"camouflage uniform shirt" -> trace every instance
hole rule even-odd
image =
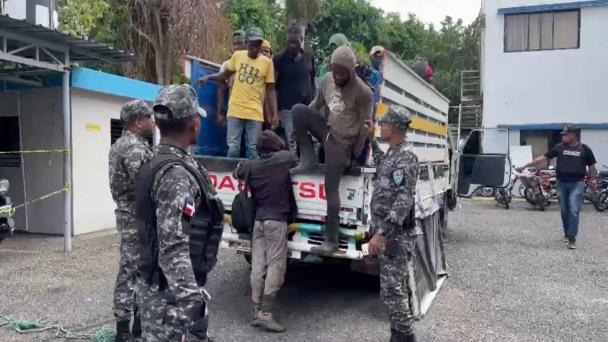
[[[124,130],[121,137],[112,145],[109,156],[109,175],[111,192],[113,199],[117,205],[117,211],[126,212],[135,216],[135,196],[134,183],[135,177],[141,166],[152,158],[153,153],[146,139],[142,136],[128,130]]]
[[[388,237],[399,235],[403,232],[402,225],[407,216],[414,202],[416,184],[418,179],[419,165],[417,156],[406,147],[405,143],[395,148],[390,148],[385,154],[375,141],[372,146],[373,155],[377,170],[373,184],[374,186],[371,208],[373,233],[376,233],[379,229]]]

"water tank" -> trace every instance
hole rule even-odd
[[[58,25],[58,16],[56,8],[56,4],[57,0],[0,0],[3,6],[2,13],[16,19],[25,20],[33,24],[43,26],[49,28],[56,29]],[[48,9],[52,9],[52,21],[50,16],[51,11]]]

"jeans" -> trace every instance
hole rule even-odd
[[[263,295],[275,295],[281,287],[284,281],[287,263],[287,223],[284,221],[266,220],[256,220],[254,227],[252,241],[252,268],[251,275],[252,299],[255,303],[260,303],[261,299]]]
[[[228,117],[227,122],[227,139],[228,151],[227,156],[231,158],[240,158],[240,153],[241,139],[243,134],[246,133],[246,157],[249,159],[253,159],[257,157],[256,145],[258,137],[261,131],[262,126],[260,122],[252,120],[241,119],[232,117]]]
[[[284,140],[288,149],[293,152],[297,151],[296,150],[296,144],[294,134],[294,130],[292,112],[289,110],[282,110],[282,121],[281,123],[284,130],[285,134]]]
[[[585,195],[585,183],[582,181],[558,181],[557,186],[557,190],[560,198],[561,216],[563,227],[565,237],[571,242],[575,242],[578,232],[580,213],[581,207],[584,201]]]

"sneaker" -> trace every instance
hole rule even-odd
[[[566,236],[563,237],[563,242],[569,243],[568,242],[570,241],[568,237]]]
[[[568,248],[572,250],[576,249],[576,245],[575,242],[568,242]]]

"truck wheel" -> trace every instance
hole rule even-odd
[[[252,262],[252,258],[251,254],[246,253],[248,254],[243,254],[244,258],[249,265],[251,265]]]

